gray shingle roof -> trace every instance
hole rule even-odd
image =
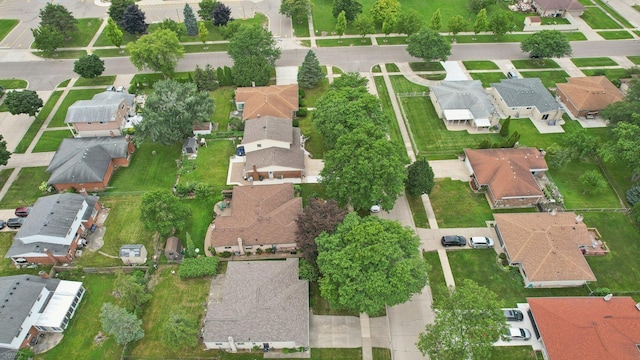
[[[524,79],[501,79],[501,83],[491,83],[491,87],[496,89],[508,107],[519,107],[534,106],[542,113],[555,110],[561,107],[559,104],[544,86],[539,78],[526,78]]]
[[[46,287],[50,292],[55,290],[60,281],[56,279],[43,279],[34,275],[16,275],[12,276],[0,277],[0,325],[0,343],[10,343],[12,339],[16,336],[24,321],[28,315],[41,292]]]
[[[475,119],[485,118],[489,117],[496,111],[482,84],[479,80],[468,80],[466,81],[442,81],[440,85],[433,85],[429,87],[434,93],[442,110],[468,109],[473,115]]]
[[[68,138],[64,139],[46,170],[51,176],[47,183],[51,184],[102,182],[113,158],[127,158],[128,141],[125,137],[119,136],[117,137]]]
[[[128,244],[126,245],[122,245],[120,249],[119,256],[122,257],[140,257],[141,255],[142,250],[145,246],[141,244]]]
[[[253,171],[253,165],[256,165],[257,169],[260,169],[269,166],[276,166],[304,170],[304,151],[300,144],[300,128],[294,128],[289,130],[293,135],[291,141],[291,147],[287,149],[276,147],[267,148],[246,153],[245,171],[248,173]],[[248,120],[248,122],[256,120]]]
[[[245,121],[244,137],[241,143],[245,144],[266,139],[270,139],[290,143],[292,142],[292,131],[293,127],[292,122],[290,119],[279,118],[271,116],[265,116],[260,118],[248,120]]]
[[[79,100],[69,107],[65,119],[65,123],[98,122],[105,122],[114,121],[119,107],[123,100],[128,107],[133,107],[134,95],[118,92],[109,91],[97,94],[90,100]]]
[[[231,261],[228,265],[221,302],[215,303],[210,301],[205,321],[204,342],[228,341],[230,335],[237,342],[247,341],[258,342],[294,341],[302,346],[309,346],[309,293],[307,281],[298,279],[298,259],[289,258],[285,261]]]

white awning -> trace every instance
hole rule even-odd
[[[466,109],[450,109],[448,110],[444,110],[443,112],[445,120],[450,121],[468,120],[472,120],[473,119],[473,115],[470,110]]]
[[[474,119],[474,125],[477,127],[490,127],[491,125],[491,123],[489,119],[485,118],[480,118],[482,119]]]

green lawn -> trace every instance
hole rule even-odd
[[[359,314],[355,313],[345,310],[339,310],[330,308],[329,303],[321,296],[319,286],[317,283],[309,283],[309,287],[310,305],[312,313],[316,315],[323,315],[346,316],[359,316]]]
[[[228,43],[216,43],[214,44],[190,44],[184,45],[185,53],[195,53],[216,52],[226,52],[228,48]]]
[[[129,51],[123,48],[122,49],[112,48],[103,48],[101,49],[96,49],[92,52],[102,58],[111,57],[128,57],[129,55]]]
[[[35,275],[41,270],[49,271],[50,267],[45,268],[41,267],[30,269],[17,269],[12,263],[11,259],[2,257],[0,260],[0,276],[6,276],[24,274],[31,274]],[[6,254],[12,243],[15,234],[14,230],[9,232],[0,232],[0,254]],[[6,172],[5,168],[0,174]]]
[[[182,145],[179,142],[171,146],[166,146],[150,143],[144,143],[137,148],[129,166],[120,168],[115,171],[110,183],[109,194],[125,194],[129,193],[140,194],[147,191],[160,190],[170,191],[174,184],[176,172],[176,160],[180,158]]]
[[[186,233],[188,232],[194,243],[195,247],[200,249],[203,255],[206,233],[209,225],[213,219],[213,210],[216,202],[222,200],[222,196],[219,190],[216,189],[210,199],[183,199],[184,204],[188,206],[192,211],[191,217],[188,221],[185,229],[176,233],[176,236],[181,239],[186,239]]]
[[[491,210],[484,194],[482,193],[474,193],[471,189],[469,183],[465,182],[448,179],[437,179],[434,188],[429,196],[438,224],[439,228],[474,227],[482,227],[486,226],[486,222],[493,219]]]
[[[619,22],[625,27],[630,28],[634,28],[634,26],[630,24],[627,20],[616,11],[608,5],[608,1],[598,0],[594,0],[597,4],[601,6],[610,16],[614,18]]]
[[[404,142],[401,135],[399,125],[392,107],[387,87],[382,77],[374,77],[374,80],[380,101],[388,121],[387,133],[388,131],[391,141],[400,146],[404,147]],[[404,81],[410,84],[412,84],[402,76],[396,76],[396,81]],[[408,156],[404,150],[402,153],[408,163]],[[404,86],[411,86],[407,84]]]
[[[46,152],[57,151],[58,148],[63,139],[72,137],[71,131],[67,130],[58,130],[56,131],[45,131],[34,148],[32,152]]]
[[[587,76],[602,75],[607,77],[610,81],[616,81],[622,78],[630,77],[628,70],[620,68],[615,68],[611,69],[585,69],[581,71]]]
[[[511,60],[512,63],[516,69],[536,69],[561,68],[554,60],[550,59],[540,59],[536,60],[526,59],[524,60]]]
[[[457,35],[456,42],[460,44],[467,43],[494,43],[517,42],[521,42],[532,35],[520,33],[516,34],[508,33],[500,37],[496,37],[492,34],[470,35]],[[571,33],[563,32],[564,36],[570,41],[582,41],[587,40],[583,33],[577,32],[569,32]]]
[[[21,169],[16,179],[12,184],[7,193],[0,202],[0,208],[11,208],[33,204],[43,193],[37,188],[42,182],[48,180],[50,174],[45,172],[46,167],[26,167]]]
[[[497,70],[500,68],[492,61],[488,61],[479,60],[475,61],[463,61],[463,64],[467,70]]]
[[[428,87],[420,84],[413,83],[403,75],[392,75],[389,76],[391,84],[396,94],[402,93],[413,92],[428,92],[429,91]]]
[[[615,40],[628,39],[632,39],[633,35],[627,31],[625,30],[620,30],[616,31],[602,31],[596,32],[606,40]]]
[[[616,66],[618,65],[615,61],[608,57],[594,57],[590,58],[572,58],[571,61],[578,67],[584,67],[605,66]]]
[[[436,303],[444,297],[447,293],[447,289],[440,259],[438,253],[435,251],[428,252],[422,252],[424,260],[427,265],[428,280],[431,290],[434,303]]]
[[[439,62],[433,61],[435,62],[410,62],[409,65],[412,70],[417,72],[418,71],[444,71],[444,68],[440,62]]]
[[[32,52],[34,55],[49,59],[77,59],[87,54],[86,50],[58,50],[51,54],[45,54],[41,51]]]
[[[18,79],[0,79],[0,86],[6,90],[9,89],[25,89],[28,85],[26,80]]]
[[[521,71],[520,74],[525,78],[540,78],[544,86],[548,88],[555,87],[557,83],[566,83],[569,76],[565,71],[561,70],[556,70],[554,71]]]
[[[493,348],[492,355],[490,360],[501,360],[505,359],[514,360],[536,360],[537,358],[536,354],[530,346],[497,346]]]
[[[409,206],[411,210],[414,223],[417,228],[430,228],[428,219],[424,205],[420,196],[416,197],[411,196],[407,193],[407,198]]]
[[[62,88],[67,87],[71,79],[67,79],[63,81],[56,86],[56,88]]]
[[[543,17],[541,19],[542,21],[542,25],[553,25],[568,24],[572,23],[567,19],[565,18],[551,17],[553,18]]]
[[[24,153],[31,143],[35,137],[37,133],[62,95],[63,91],[59,90],[53,92],[49,98],[46,103],[38,114],[25,134],[17,146],[14,152],[17,153]]]
[[[91,40],[95,34],[98,30],[103,20],[98,18],[82,18],[78,20],[78,29],[79,31],[72,36],[71,39],[65,41],[64,47],[83,47],[88,46]]]
[[[321,133],[314,128],[312,120],[313,116],[313,111],[311,111],[306,117],[297,119],[300,130],[303,135],[309,139],[305,143],[305,149],[312,154],[313,158],[318,159],[322,159],[326,150],[324,139]]]
[[[390,349],[384,348],[374,348],[376,347],[372,348],[373,356],[373,360],[391,360],[392,358]]]
[[[470,75],[474,80],[480,80],[484,88],[490,87],[490,83],[499,83],[501,79],[506,79],[506,75],[501,72],[489,72],[475,73],[471,72]]]
[[[296,18],[292,18],[293,32],[293,36],[298,37],[310,37],[309,30],[308,17],[304,16],[303,15],[301,19]]]
[[[19,22],[19,20],[13,19],[0,19],[0,41],[2,41],[11,31]]]
[[[376,37],[376,43],[379,45],[404,45],[408,43],[408,37],[404,36],[388,36],[390,37],[383,36],[379,36],[381,37]]]
[[[229,164],[229,159],[235,152],[235,146],[231,140],[207,140],[207,146],[198,148],[198,156],[195,161],[196,169],[188,173],[181,175],[180,180],[181,183],[187,182],[201,182],[208,183],[214,186],[215,192],[219,194],[219,191],[227,187],[226,182]]]
[[[304,89],[305,95],[303,101],[304,106],[309,107],[316,107],[317,100],[326,93],[329,87],[329,80],[325,77],[317,83],[315,87],[310,89]]]
[[[316,43],[318,47],[328,47],[351,46],[371,46],[371,38],[365,38],[363,42],[361,38],[343,38],[341,39],[316,39]]]
[[[215,106],[215,110],[211,121],[218,124],[218,131],[226,131],[228,127],[229,116],[231,112],[235,110],[235,102],[233,101],[234,95],[234,88],[229,86],[230,87],[221,87],[210,93],[213,98]]]
[[[48,126],[49,128],[56,127],[61,127],[66,126],[64,122],[66,117],[67,111],[69,106],[73,105],[76,101],[81,100],[90,100],[94,95],[106,91],[102,89],[91,89],[73,90],[69,91],[67,95],[59,107]]]
[[[0,189],[4,186],[8,179],[11,174],[14,170],[13,168],[7,168],[0,170]]]
[[[324,199],[328,199],[329,198],[326,192],[326,189],[324,185],[316,183],[305,183],[300,185],[300,190],[301,188],[300,196],[303,200],[303,206],[306,206],[310,197],[316,197]]]
[[[640,56],[627,56],[628,59],[632,62],[637,65],[640,65]]]
[[[623,28],[599,8],[595,7],[587,7],[584,12],[582,16],[583,20],[593,29],[618,29]]]
[[[400,71],[398,67],[395,63],[387,63],[389,64],[385,64],[385,68],[387,72],[398,72]]]
[[[565,199],[565,208],[570,209],[599,208],[618,208],[622,207],[613,189],[609,186],[603,193],[597,194],[583,193],[589,188],[577,181],[580,176],[589,170],[601,171],[598,165],[592,162],[574,161],[559,169],[553,169],[549,170],[549,174],[555,182]]]
[[[339,349],[331,348],[311,348],[311,360],[347,360],[362,359],[362,348],[337,348]],[[375,360],[379,358],[374,357]]]
[[[75,87],[86,86],[99,86],[112,85],[115,81],[116,75],[106,75],[104,76],[99,76],[95,78],[85,78],[81,77],[77,79],[73,86]]]

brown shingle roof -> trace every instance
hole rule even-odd
[[[215,227],[212,231],[212,246],[233,246],[238,244],[237,238],[242,238],[244,246],[295,243],[296,219],[298,215],[302,213],[302,198],[294,198],[294,191],[293,184],[267,185],[235,186],[230,204],[231,216],[220,216],[215,219]]]
[[[636,310],[634,300],[630,297],[614,297],[608,301],[604,301],[602,297],[564,297],[560,298],[527,298],[538,329],[550,360],[565,360],[640,359],[640,350],[636,347],[640,342],[640,311]]]
[[[503,241],[511,263],[521,263],[527,276],[530,281],[569,281],[573,280],[596,281],[596,278],[579,248],[580,245],[591,246],[591,237],[585,224],[581,222],[576,222],[576,214],[571,212],[554,214],[539,213],[494,214],[496,225]]]
[[[540,151],[534,148],[524,148],[510,149],[482,149],[476,150],[464,149],[465,154],[470,163],[478,183],[482,186],[488,186],[495,199],[502,199],[512,197],[542,196],[542,192],[536,182],[531,172],[533,170],[549,170],[546,162]]]
[[[283,118],[292,119],[292,112],[298,110],[298,84],[281,85],[258,87],[244,87],[236,89],[236,102],[244,102],[243,120],[252,119],[262,116],[271,116]]]
[[[292,140],[291,147],[288,149],[277,147],[266,148],[261,150],[253,151],[246,153],[245,171],[248,173],[253,171],[253,165],[255,165],[258,171],[264,170],[264,168],[273,166],[281,168],[285,168],[299,170],[304,170],[304,151],[301,146],[300,141],[300,128],[293,128],[290,130],[292,133]],[[251,122],[256,120],[250,120],[247,122]],[[292,121],[286,120],[290,123]]]
[[[586,8],[576,0],[535,0],[535,5],[542,10],[583,10]]]
[[[571,101],[578,111],[590,110],[591,111],[598,111],[603,109],[611,103],[623,100],[624,96],[620,90],[604,76],[593,76],[589,77],[578,77],[568,78],[568,83],[557,83],[558,92],[562,93]]]

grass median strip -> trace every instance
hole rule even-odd
[[[13,153],[24,153],[27,149],[35,137],[37,133],[44,123],[46,119],[59,100],[62,95],[63,91],[57,90],[52,93],[47,102],[38,114],[25,134],[19,143]]]
[[[595,57],[591,58],[572,58],[571,60],[576,66],[581,67],[607,66],[616,66],[618,65],[615,61],[608,57]]]

